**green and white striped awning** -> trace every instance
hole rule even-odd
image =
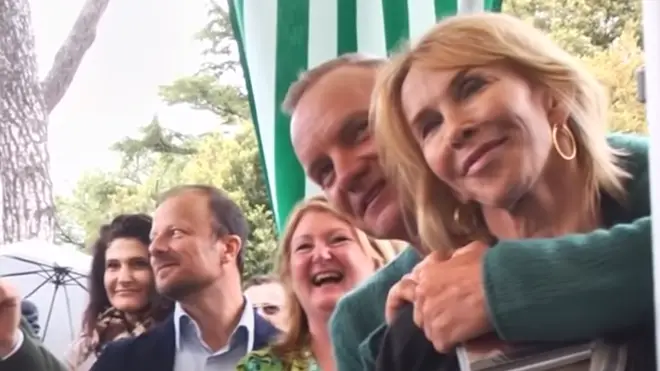
[[[289,132],[289,118],[281,112],[280,106],[289,86],[301,72],[342,54],[357,51],[373,55],[385,56],[404,41],[418,37],[440,18],[458,13],[487,10],[499,12],[502,0],[229,0],[233,29],[239,45],[240,55],[249,93],[253,119],[257,132],[271,200],[278,228],[282,227],[290,210],[300,199],[319,193],[319,188],[306,178],[291,147]]]

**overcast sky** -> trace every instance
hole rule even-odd
[[[158,113],[164,125],[183,131],[208,131],[216,123],[212,116],[183,107],[165,108],[156,96],[158,86],[195,72],[202,61],[199,44],[192,37],[206,22],[205,0],[112,0],[99,26],[96,42],[87,53],[70,89],[50,117],[50,144],[52,164],[52,176],[56,192],[61,194],[71,190],[77,179],[86,169],[107,168],[116,164],[117,158],[107,149],[112,143],[135,132],[140,126],[148,124],[154,114]],[[31,0],[40,69],[40,74],[45,75],[50,67],[54,55],[71,28],[84,0]]]

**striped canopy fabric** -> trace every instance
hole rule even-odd
[[[406,41],[419,37],[439,19],[459,13],[482,11],[499,11],[503,0],[229,0],[233,29],[238,43],[242,65],[249,94],[253,120],[258,138],[270,196],[278,228],[282,228],[291,209],[299,200],[319,193],[320,189],[306,177],[293,151],[290,140],[289,117],[281,112],[280,106],[290,84],[295,81],[300,73],[345,53],[359,52],[383,57]]]

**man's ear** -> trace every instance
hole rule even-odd
[[[230,262],[235,263],[239,255],[242,248],[242,241],[238,236],[234,235],[228,235],[224,237],[223,236],[222,241],[224,245],[223,263],[228,263]]]

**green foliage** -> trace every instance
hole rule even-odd
[[[643,51],[638,47],[635,33],[638,28],[631,22],[625,26],[621,35],[609,46],[583,59],[590,67],[608,90],[611,102],[610,107],[610,130],[641,133],[646,134],[648,130],[644,105],[637,100],[637,85],[635,73],[643,63]]]
[[[621,35],[625,24],[629,22],[639,26],[641,17],[641,5],[640,1],[615,0],[503,0],[503,11],[531,21],[536,26],[552,35],[558,42],[570,52],[580,55],[602,48],[606,48]],[[637,28],[634,33],[635,40],[640,41],[641,29]]]
[[[204,55],[210,59],[210,60],[203,64],[201,70],[205,73],[221,78],[228,71],[237,71],[240,65],[239,61],[234,57],[237,53],[237,46],[234,38],[228,9],[226,5],[214,0],[209,0],[207,14],[208,22],[197,35],[197,39],[205,45]]]
[[[195,152],[195,149],[186,146],[186,142],[190,137],[174,131],[166,129],[161,126],[157,116],[154,116],[150,124],[141,128],[142,138],[138,140],[128,137],[121,141],[114,144],[111,148],[124,154],[124,160],[131,161],[135,159],[140,155],[150,151],[158,153],[183,154],[190,154]]]
[[[641,3],[637,1],[615,0],[504,0],[503,11],[515,15],[532,23],[546,32],[561,46],[572,54],[579,57],[594,73],[608,90],[611,101],[609,116],[609,129],[616,131],[647,133],[647,127],[644,106],[637,101],[637,85],[635,75],[636,70],[643,65],[643,52],[641,48]]]
[[[164,101],[172,105],[177,104],[187,104],[196,109],[209,111],[223,118],[229,122],[233,122],[238,118],[246,118],[249,114],[249,107],[246,95],[240,91],[238,87],[220,84],[216,76],[209,74],[197,74],[199,75],[181,78],[177,80],[170,85],[161,87],[160,94]]]

